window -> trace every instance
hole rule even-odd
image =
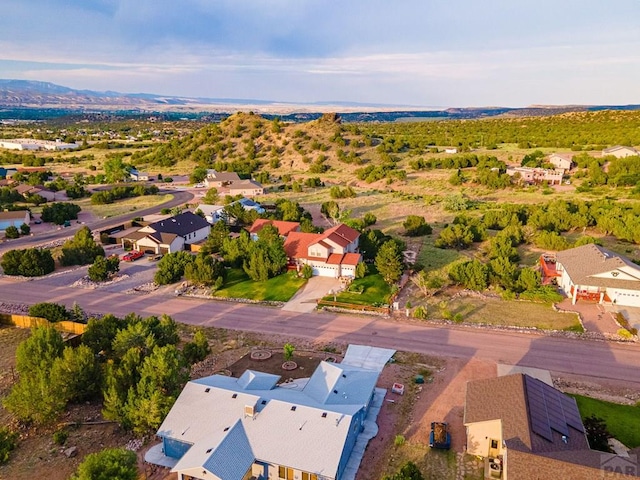
[[[279,466],[278,471],[278,477],[279,479],[288,480],[294,480],[294,472],[293,468],[288,468],[283,466]]]
[[[493,439],[491,441],[491,448],[493,449],[497,449],[498,447],[498,441]]]
[[[316,474],[306,472],[302,472],[302,480],[318,480],[318,478]]]

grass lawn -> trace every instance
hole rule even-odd
[[[387,302],[387,298],[391,292],[389,285],[383,280],[381,275],[377,273],[376,268],[370,265],[369,270],[370,273],[363,278],[354,280],[350,286],[355,287],[361,285],[365,288],[361,294],[347,292],[343,292],[336,296],[336,301],[361,305],[383,304]],[[325,300],[333,301],[333,296],[325,296]]]
[[[99,205],[92,205],[89,199],[74,202],[79,204],[84,211],[88,211],[100,218],[112,217],[140,209],[151,207],[168,201],[172,199],[174,195],[168,194],[163,195],[149,195],[130,198],[118,201],[111,204]]]
[[[441,269],[449,265],[459,259],[464,257],[463,255],[454,249],[444,249],[436,248],[433,244],[438,237],[438,233],[434,233],[433,235],[424,237],[424,240],[416,263],[424,266],[425,271],[433,271]]]
[[[511,301],[494,298],[483,299],[472,297],[462,297],[448,302],[447,308],[453,315],[461,314],[464,322],[481,323],[502,326],[534,327],[547,330],[561,330],[582,331],[576,314],[555,312],[549,304],[521,301]]]
[[[290,273],[282,274],[263,282],[257,282],[250,279],[242,269],[230,269],[227,274],[227,278],[223,288],[215,292],[214,296],[220,297],[237,298],[243,298],[262,301],[277,301],[286,302],[307,282],[304,278],[300,278]]]
[[[578,395],[570,395],[575,398],[583,420],[592,415],[603,419],[607,426],[608,431],[617,439],[629,448],[634,448],[640,446],[640,430],[637,425],[640,425],[640,406],[621,405]]]

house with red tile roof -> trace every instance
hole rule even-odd
[[[248,231],[252,239],[257,240],[257,236],[258,232],[267,225],[273,225],[278,231],[279,235],[285,239],[292,232],[300,232],[300,222],[283,221],[259,218],[255,220]]]
[[[338,278],[343,277],[355,277],[355,267],[361,260],[361,255],[358,251],[360,233],[344,224],[340,224],[327,230],[321,234],[300,232],[296,231],[289,234],[285,240],[284,247],[288,257],[290,265],[294,265],[299,268],[306,263],[312,267],[313,275]]]

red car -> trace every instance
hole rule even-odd
[[[127,261],[131,262],[136,260],[144,256],[144,252],[140,251],[136,251],[134,250],[124,255],[122,258],[123,261]]]

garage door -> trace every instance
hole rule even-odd
[[[313,267],[313,274],[316,276],[331,277],[335,277],[336,275],[336,270],[334,267],[326,266],[316,266],[318,267]]]
[[[640,307],[640,291],[624,290],[616,290],[608,289],[607,293],[611,300],[615,305],[624,306]]]

